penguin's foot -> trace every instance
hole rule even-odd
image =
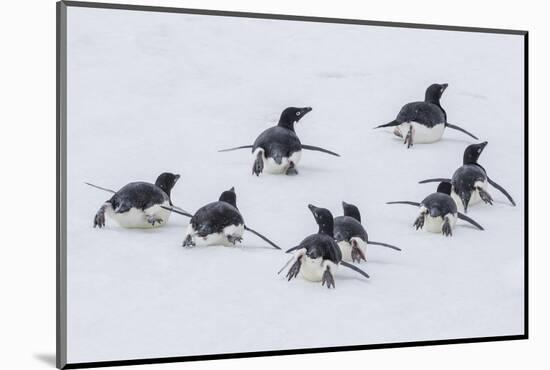
[[[155,226],[157,224],[162,224],[163,220],[164,219],[153,216],[147,216],[147,222],[153,226]]]
[[[445,218],[445,220],[442,225],[442,234],[445,236],[452,236],[452,228],[450,224],[450,222],[448,218]]]
[[[241,236],[229,235],[227,237],[228,242],[234,245],[238,242],[242,242],[242,238]]]
[[[105,203],[98,211],[94,217],[94,228],[96,227],[100,228],[105,227],[105,214],[106,208],[110,205],[107,203]]]
[[[363,252],[360,248],[358,244],[355,240],[352,240],[351,243],[351,254],[352,262],[355,262],[360,263],[362,259],[363,260],[366,261],[366,258]]]
[[[493,200],[490,194],[484,189],[480,187],[477,187],[478,193],[480,197],[484,202],[488,204],[493,205]]]
[[[413,142],[414,130],[412,124],[409,127],[409,129],[405,138],[404,144],[407,144],[407,148],[409,148],[413,146]]]
[[[330,289],[331,287],[335,288],[335,284],[333,276],[331,272],[330,273],[330,268],[328,265],[327,267],[324,273],[323,272],[322,282],[322,286],[324,286],[326,282],[328,288]]]
[[[301,257],[302,259],[301,255],[290,268],[287,273],[286,277],[289,282],[292,278],[298,277],[297,276],[301,267]]]
[[[194,247],[196,245],[192,236],[188,234],[184,241],[182,245],[184,247]]]
[[[421,213],[415,221],[413,225],[414,226],[416,230],[422,229],[424,225],[425,219],[425,213]]]
[[[298,174],[298,170],[297,172],[294,162],[290,161],[289,167],[288,167],[286,171],[286,175],[296,175]]]
[[[257,155],[256,159],[253,165],[252,172],[252,174],[258,176],[263,172],[264,164],[262,156],[263,155],[261,151],[259,151]]]

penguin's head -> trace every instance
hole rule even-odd
[[[308,207],[314,216],[315,220],[319,227],[319,233],[328,235],[332,237],[333,233],[334,224],[333,217],[331,213],[328,209],[324,208],[317,207],[313,205],[309,204]]]
[[[281,114],[280,119],[278,125],[289,129],[294,131],[294,124],[300,120],[304,116],[311,111],[312,111],[312,107],[305,107],[301,108],[293,107],[287,107]]]
[[[225,191],[220,195],[219,200],[220,201],[222,201],[228,203],[236,208],[237,208],[236,201],[236,195],[234,187],[233,187],[230,189]]]
[[[359,209],[354,205],[353,204],[349,204],[345,202],[342,202],[343,210],[344,212],[344,216],[352,217],[353,218],[360,222],[361,222],[361,218]]]
[[[443,84],[433,84],[428,87],[425,94],[425,101],[427,102],[439,104],[440,99],[443,93],[446,89],[448,86],[447,82]]]
[[[481,143],[469,145],[465,150],[464,153],[463,163],[466,164],[473,164],[477,163],[479,157],[487,145],[489,143],[486,141]]]
[[[451,194],[452,186],[450,182],[446,181],[444,181],[439,184],[437,188],[437,192],[449,195]]]
[[[167,172],[165,172],[158,176],[158,177],[155,183],[155,185],[159,187],[169,196],[170,196],[171,192],[172,189],[180,177],[180,175]]]

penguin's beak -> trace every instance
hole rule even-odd
[[[445,83],[440,86],[442,86],[441,91],[442,93],[447,89],[448,85],[448,83]]]
[[[233,187],[228,190],[231,192],[235,192],[235,188]]]
[[[178,181],[180,179],[180,175],[178,174],[177,173],[174,177],[174,183]]]
[[[309,204],[308,207],[315,217],[316,215],[316,210],[319,208],[311,204]]]
[[[486,141],[485,141],[481,143],[482,148],[485,148],[487,146],[488,142]]]
[[[312,108],[310,107],[307,107],[303,108],[299,111],[301,111],[301,115],[303,116],[308,113],[312,111]]]

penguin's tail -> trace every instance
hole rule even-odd
[[[453,128],[451,129],[457,130],[466,134],[475,139],[475,140],[479,140],[478,137],[477,137],[466,130],[458,126],[448,123],[446,123],[446,127]]]
[[[241,149],[248,149],[246,148],[252,149],[253,147],[253,145],[245,145],[241,146],[230,148],[219,150],[217,151],[220,152],[226,152],[233,151]]]
[[[400,122],[394,120],[390,122],[389,123],[380,125],[373,128],[374,129],[382,128],[387,127],[392,127],[400,125]]]
[[[97,189],[98,189],[114,194],[116,193],[116,191],[106,188],[101,187],[87,182],[84,183],[86,184]]]

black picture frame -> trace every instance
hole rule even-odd
[[[518,340],[529,339],[529,262],[528,234],[529,192],[528,141],[529,133],[528,116],[529,102],[529,78],[528,31],[521,30],[499,29],[391,22],[289,15],[241,12],[120,4],[70,1],[61,1],[56,4],[57,21],[56,36],[57,40],[56,87],[56,121],[57,125],[56,160],[57,183],[56,190],[57,201],[56,218],[56,305],[56,366],[61,369],[70,369],[164,363],[288,355],[390,348],[426,346]],[[504,34],[524,36],[524,185],[525,191],[523,195],[525,228],[524,233],[524,334],[514,335],[421,341],[314,348],[202,355],[108,361],[73,363],[67,363],[66,348],[66,307],[67,303],[66,290],[66,206],[67,202],[66,189],[66,149],[67,145],[66,128],[66,109],[67,91],[66,87],[67,31],[67,7],[77,7],[172,13],[207,15],[211,16],[251,18],[308,22],[349,24],[433,30]]]

